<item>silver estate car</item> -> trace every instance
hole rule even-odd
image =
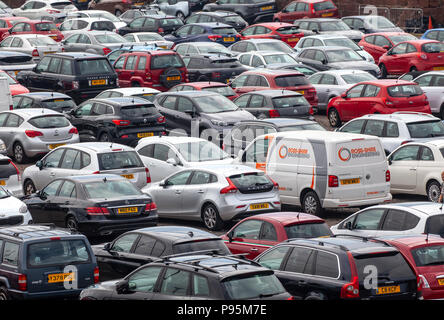
[[[28,109],[22,109],[6,111],[0,113],[0,137],[6,145],[7,151],[7,155],[13,156],[18,163],[28,162],[28,158],[36,156],[40,154],[44,154],[61,145],[75,143],[79,142],[79,136],[77,130],[63,114],[53,110],[42,108],[32,108]]]
[[[144,166],[142,161],[133,148],[127,146],[114,143],[92,142],[86,143],[78,143],[67,146],[62,146],[57,148],[45,156],[42,160],[38,161],[33,165],[26,168],[23,172],[22,178],[24,194],[28,195],[40,190],[53,180],[62,177],[78,175],[99,174],[99,173],[120,175],[126,178],[137,187],[141,188],[151,181],[149,170]]]
[[[105,55],[109,53],[113,50],[119,48],[123,44],[128,42],[122,37],[114,32],[106,31],[77,31],[72,33],[64,40],[62,42],[64,46],[65,52],[81,52],[92,53],[101,55]]]
[[[3,40],[0,44],[0,50],[7,50],[19,52],[27,54],[32,55],[34,61],[37,62],[45,55],[51,53],[62,52],[63,46],[48,36],[44,35],[30,34],[20,34],[16,35],[9,36]]]
[[[220,230],[226,222],[265,212],[280,211],[281,207],[278,185],[262,171],[241,165],[204,165],[198,167],[186,169],[176,173],[159,182],[146,187],[142,191],[150,195],[157,206],[159,218],[165,217],[186,220],[201,220],[209,230]]]

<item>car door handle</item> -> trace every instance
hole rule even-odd
[[[50,176],[54,177],[55,175],[56,174],[52,172],[51,171]]]
[[[254,251],[255,252],[259,250],[257,248],[253,248],[249,251]]]
[[[307,285],[307,282],[304,280],[300,280],[296,282],[298,283],[296,284],[301,285]]]
[[[199,190],[199,191],[196,192],[198,193],[204,193],[204,191],[203,190]]]
[[[181,194],[181,191],[177,190],[174,192],[177,194]]]
[[[411,171],[416,171],[418,169],[414,168],[410,168]]]

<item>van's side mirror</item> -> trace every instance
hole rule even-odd
[[[117,294],[123,294],[128,292],[129,290],[129,284],[128,280],[122,280],[116,283],[116,290]]]
[[[353,226],[351,221],[349,221],[344,224],[344,228],[349,230],[353,230]]]

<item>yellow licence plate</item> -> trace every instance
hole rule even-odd
[[[153,136],[155,134],[152,132],[148,132],[144,133],[138,133],[137,136],[138,138],[149,137]]]
[[[93,80],[91,81],[91,85],[106,85],[106,79],[100,79],[96,80]]]
[[[180,80],[180,76],[175,76],[171,77],[167,77],[167,81],[171,81]]]
[[[360,178],[356,178],[352,179],[342,179],[340,180],[341,184],[341,185],[358,184],[360,183]]]
[[[132,174],[124,174],[120,176],[127,178],[128,179],[133,179],[134,177],[134,175]]]
[[[74,281],[75,279],[74,273],[60,273],[58,274],[52,274],[48,275],[48,283],[56,283],[68,281]]]
[[[438,284],[440,285],[444,285],[444,279],[436,279],[438,280]]]
[[[299,93],[303,95],[304,95],[305,91],[296,91]]]
[[[56,53],[55,51],[51,51],[49,52],[44,52],[44,55]]]
[[[164,46],[159,46],[159,48],[167,49],[167,46],[163,45]]]
[[[444,66],[440,67],[434,67],[433,70],[444,70]]]
[[[262,12],[263,11],[266,10],[270,10],[274,7],[272,6],[264,6],[266,7],[261,7]]]
[[[137,213],[138,211],[137,207],[128,207],[124,208],[118,208],[118,212],[119,214],[124,213]]]
[[[58,39],[57,38],[57,36],[55,35],[50,35],[49,37],[53,39],[54,40]]]
[[[0,185],[4,186],[6,183],[6,181],[4,180],[0,180]]]
[[[379,287],[376,289],[376,293],[377,295],[386,294],[399,293],[400,291],[400,287],[399,285],[397,286],[393,286]]]
[[[226,42],[231,42],[235,41],[234,37],[224,37],[223,41]]]
[[[291,42],[295,42],[299,41],[299,38],[289,38],[288,41]]]
[[[49,149],[52,150],[60,146],[65,145],[64,143],[60,144],[51,144],[49,145]]]
[[[321,15],[323,16],[321,17],[326,17],[331,16],[334,14],[332,13],[325,13]]]
[[[267,203],[262,203],[260,204],[254,204],[250,205],[250,210],[256,210],[267,209],[269,208],[269,204]]]

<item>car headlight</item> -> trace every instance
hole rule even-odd
[[[22,205],[19,210],[20,213],[24,214],[28,212],[28,209],[26,205]]]
[[[5,151],[6,149],[6,147],[5,143],[0,143],[0,151]]]
[[[213,124],[217,126],[228,126],[228,123],[224,121],[216,120],[211,120],[212,124]]]

